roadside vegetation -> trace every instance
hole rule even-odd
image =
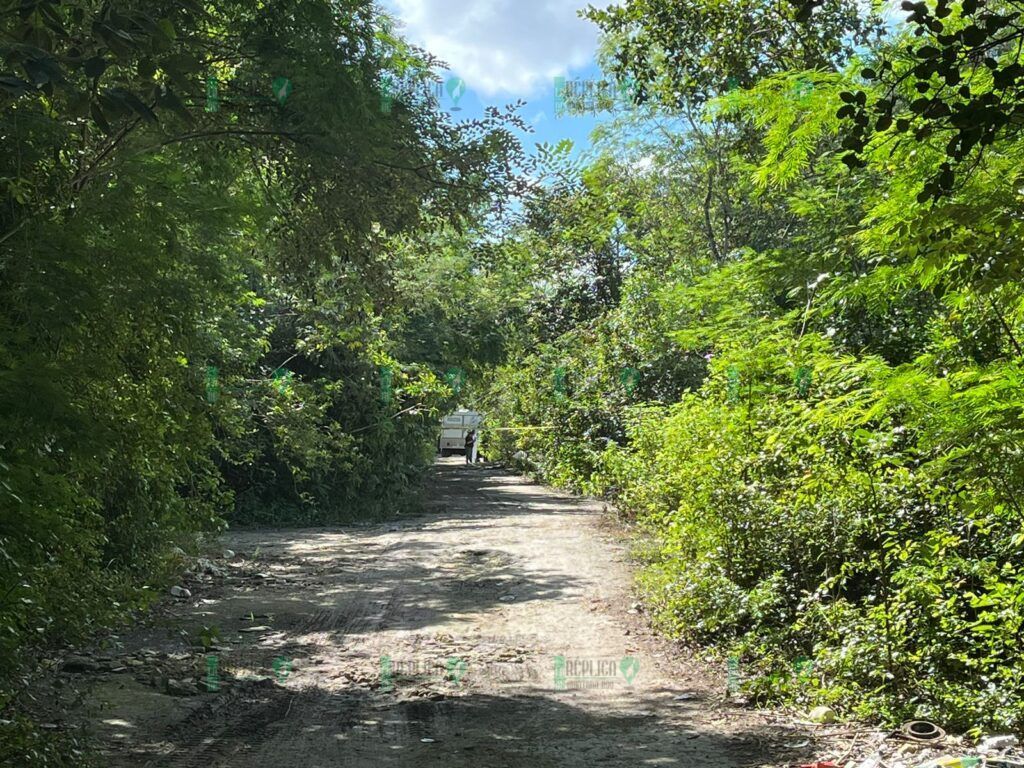
[[[413,310],[402,301],[417,292],[396,243],[469,228],[518,184],[510,170],[524,159],[504,116],[456,126],[425,99],[431,61],[390,32],[391,25],[369,2],[105,2],[0,2],[0,138],[0,659],[0,719],[13,719],[32,695],[32,672],[50,648],[94,635],[149,604],[176,568],[175,547],[194,553],[198,537],[232,524],[342,521],[391,512],[414,501],[420,475],[431,461],[436,422],[454,395],[430,360],[443,358],[440,343],[416,325],[432,318],[426,298]],[[3,729],[0,762],[19,765],[72,754],[15,725]],[[382,94],[400,78],[405,91],[386,100]]]
[[[596,159],[547,188],[521,219],[510,250],[533,253],[540,283],[518,351],[494,375],[486,408],[495,424],[546,428],[496,433],[506,458],[523,451],[532,470],[550,482],[612,499],[643,533],[643,590],[657,625],[670,635],[739,658],[747,692],[762,700],[827,703],[846,713],[897,722],[916,715],[960,728],[1020,729],[1024,723],[1022,379],[1021,207],[1023,143],[1013,116],[1022,112],[1020,30],[1014,4],[904,4],[911,19],[889,31],[840,3],[827,3],[806,22],[819,36],[789,34],[803,23],[796,5],[789,19],[765,19],[760,4],[651,2],[588,14],[606,30],[607,67],[630,85],[636,103],[603,132]],[[765,47],[750,47],[743,30],[765,29]]]
[[[601,29],[610,92],[629,95],[583,159],[567,143],[522,150],[523,124],[514,111],[458,124],[424,97],[435,61],[397,36],[389,19],[364,0],[193,2],[16,1],[0,5],[0,527],[0,710],[15,721],[40,659],[59,645],[90,637],[152,603],[177,565],[173,552],[229,525],[340,522],[410,507],[431,458],[440,415],[462,403],[486,412],[483,453],[521,464],[551,483],[607,498],[636,524],[643,543],[641,586],[656,625],[669,636],[740,658],[747,690],[759,700],[830,704],[843,713],[897,722],[916,715],[959,728],[1024,728],[1024,405],[1023,31],[1013,2],[906,3],[899,21],[886,22],[850,0],[787,5],[640,0],[586,13]],[[56,764],[75,755],[19,723],[0,758]],[[569,100],[570,110],[611,107]]]

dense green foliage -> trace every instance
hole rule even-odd
[[[933,204],[934,179],[969,157],[939,132],[897,142],[904,126],[880,124],[871,134],[843,134],[852,93],[909,103],[921,92],[912,79],[867,86],[857,61],[846,71],[791,69],[802,48],[766,57],[786,64],[696,111],[700,93],[675,112],[637,113],[604,133],[604,154],[572,184],[551,185],[512,235],[513,246],[529,241],[539,263],[555,256],[563,270],[536,283],[538,295],[561,295],[558,333],[524,330],[520,355],[498,371],[487,402],[493,421],[526,429],[500,433],[502,455],[525,451],[528,467],[553,482],[613,499],[642,531],[643,589],[657,624],[670,635],[739,655],[751,694],[832,703],[845,712],[894,721],[916,714],[959,728],[1024,726],[1024,572],[1024,462],[1020,454],[1023,297],[1020,291],[1021,142],[1013,132],[989,132],[988,147]],[[664,46],[704,32],[628,3],[641,28],[611,65],[683,94],[695,84],[675,71],[691,64]],[[617,43],[627,16],[595,14]],[[1017,45],[997,45],[1001,68],[1021,65]],[[605,248],[618,255],[611,278],[592,259]],[[960,60],[963,38],[938,38],[953,49],[943,67]],[[1002,97],[998,81],[974,78],[971,87]],[[900,49],[906,35],[897,29],[876,53]],[[854,141],[863,161],[850,172],[843,160]],[[792,672],[792,661],[812,658],[814,674]]]
[[[599,25],[607,37],[606,46],[618,74],[626,76],[640,102],[655,101],[675,108],[698,104],[733,87],[748,87],[771,75],[794,70],[831,70],[848,62],[857,47],[877,41],[882,21],[871,9],[850,0],[791,0],[775,3],[747,0],[725,3],[710,0],[626,0],[601,9],[589,6],[584,15]]]
[[[565,143],[526,158],[511,131],[523,125],[513,113],[455,125],[422,96],[433,61],[392,34],[390,21],[364,0],[189,3],[14,0],[0,5],[0,626],[2,714],[15,711],[38,653],[85,636],[150,601],[175,565],[168,552],[228,523],[328,522],[380,514],[412,502],[444,409],[471,400],[490,417],[483,444],[552,482],[612,499],[641,533],[642,587],[658,627],[671,636],[741,656],[748,690],[762,699],[829,702],[846,712],[896,721],[915,714],[956,727],[1024,728],[1024,425],[1023,144],[1017,130],[1023,64],[1012,3],[910,3],[911,24],[887,29],[857,2],[723,3],[646,0],[585,12],[605,33],[603,52],[615,78],[632,81],[639,108],[598,130],[594,157],[574,163]],[[0,759],[59,750],[19,719],[16,742]],[[813,659],[813,674],[791,671],[797,657]]]
[[[950,157],[924,185],[919,198],[936,199],[952,191],[957,175],[957,165],[981,154],[1000,137],[1011,139],[1020,129],[1020,118],[1024,113],[1024,68],[1019,61],[1019,48],[1024,36],[1024,27],[1021,23],[1022,3],[969,0],[956,4],[940,0],[933,5],[906,0],[901,4],[916,41],[882,48],[862,72],[864,78],[880,83],[869,103],[867,91],[853,90],[845,95],[841,115],[849,120],[847,164],[859,165],[866,143],[876,132],[887,132],[895,126],[895,136],[902,140],[928,141],[940,136],[946,143],[946,152]],[[913,93],[905,87],[913,79]]]
[[[360,0],[295,0],[291,2],[18,2],[0,3],[0,138],[5,149],[0,157],[0,656],[0,710],[18,702],[38,650],[83,637],[150,599],[164,585],[173,546],[192,547],[197,534],[234,522],[341,520],[393,510],[409,501],[430,458],[438,415],[452,402],[440,358],[417,351],[401,298],[422,293],[409,284],[426,278],[401,268],[407,259],[395,238],[424,239],[471,224],[516,186],[512,170],[521,159],[509,115],[455,125],[415,90],[382,108],[381,82],[393,76],[411,83],[429,81],[431,61],[394,36],[371,3]],[[422,297],[420,314],[445,311]]]

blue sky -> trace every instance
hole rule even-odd
[[[426,49],[449,65],[451,71],[439,74],[463,79],[467,91],[457,100],[458,111],[451,112],[456,119],[470,119],[481,116],[486,106],[503,106],[521,99],[528,104],[519,112],[536,132],[521,138],[527,148],[538,142],[556,143],[568,137],[581,152],[589,146],[589,134],[603,116],[555,116],[555,78],[600,80],[601,74],[594,60],[598,39],[596,26],[578,17],[577,10],[586,5],[586,0],[384,0],[383,6],[400,21],[400,34],[411,42]],[[441,109],[451,110],[454,102],[446,92],[441,101]]]

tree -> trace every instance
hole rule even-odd
[[[430,455],[435,417],[451,395],[435,371],[387,334],[395,316],[396,268],[406,268],[394,240],[440,227],[466,228],[524,186],[517,173],[523,153],[513,135],[518,119],[495,111],[476,122],[454,124],[422,97],[402,97],[383,110],[382,86],[390,77],[430,80],[430,59],[395,36],[373,3],[360,0],[289,0],[285,2],[19,2],[0,3],[0,137],[0,451],[0,651],[14,663],[0,676],[0,708],[17,696],[18,674],[50,643],[83,637],[156,593],[136,589],[166,577],[171,547],[194,548],[198,532],[219,530],[225,519],[332,519],[403,504]]]
[[[851,0],[837,0],[763,3],[759,0],[723,3],[700,0],[631,0],[600,10],[590,5],[583,15],[596,23],[605,35],[613,71],[620,81],[628,83],[639,103],[650,101],[672,108],[701,105],[709,99],[734,87],[747,87],[768,76],[791,70],[835,70],[844,66],[858,48],[875,42],[882,27],[879,19]]]
[[[936,154],[935,169],[919,191],[919,201],[936,200],[953,192],[957,176],[978,166],[985,149],[1003,137],[1011,140],[1018,134],[1024,113],[1024,65],[1021,60],[1024,28],[1019,22],[1022,4],[1014,2],[987,2],[983,0],[941,1],[933,6],[908,0],[901,5],[909,14],[907,20],[911,30],[877,52],[877,62],[863,70],[862,76],[876,85],[869,89],[852,89],[843,95],[845,103],[838,112],[847,122],[847,162],[852,168],[862,163],[867,143],[916,142]]]

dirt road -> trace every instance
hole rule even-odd
[[[373,526],[231,533],[223,542],[235,555],[203,566],[211,572],[188,583],[192,596],[162,607],[149,627],[133,630],[87,660],[73,684],[86,690],[86,709],[79,722],[96,739],[109,766],[241,767],[426,766],[537,768],[572,766],[729,766],[786,764],[782,733],[765,715],[729,707],[724,701],[724,673],[694,667],[647,633],[629,592],[631,578],[621,534],[601,516],[599,504],[562,495],[497,469],[469,468],[450,458],[435,467],[424,514]]]

